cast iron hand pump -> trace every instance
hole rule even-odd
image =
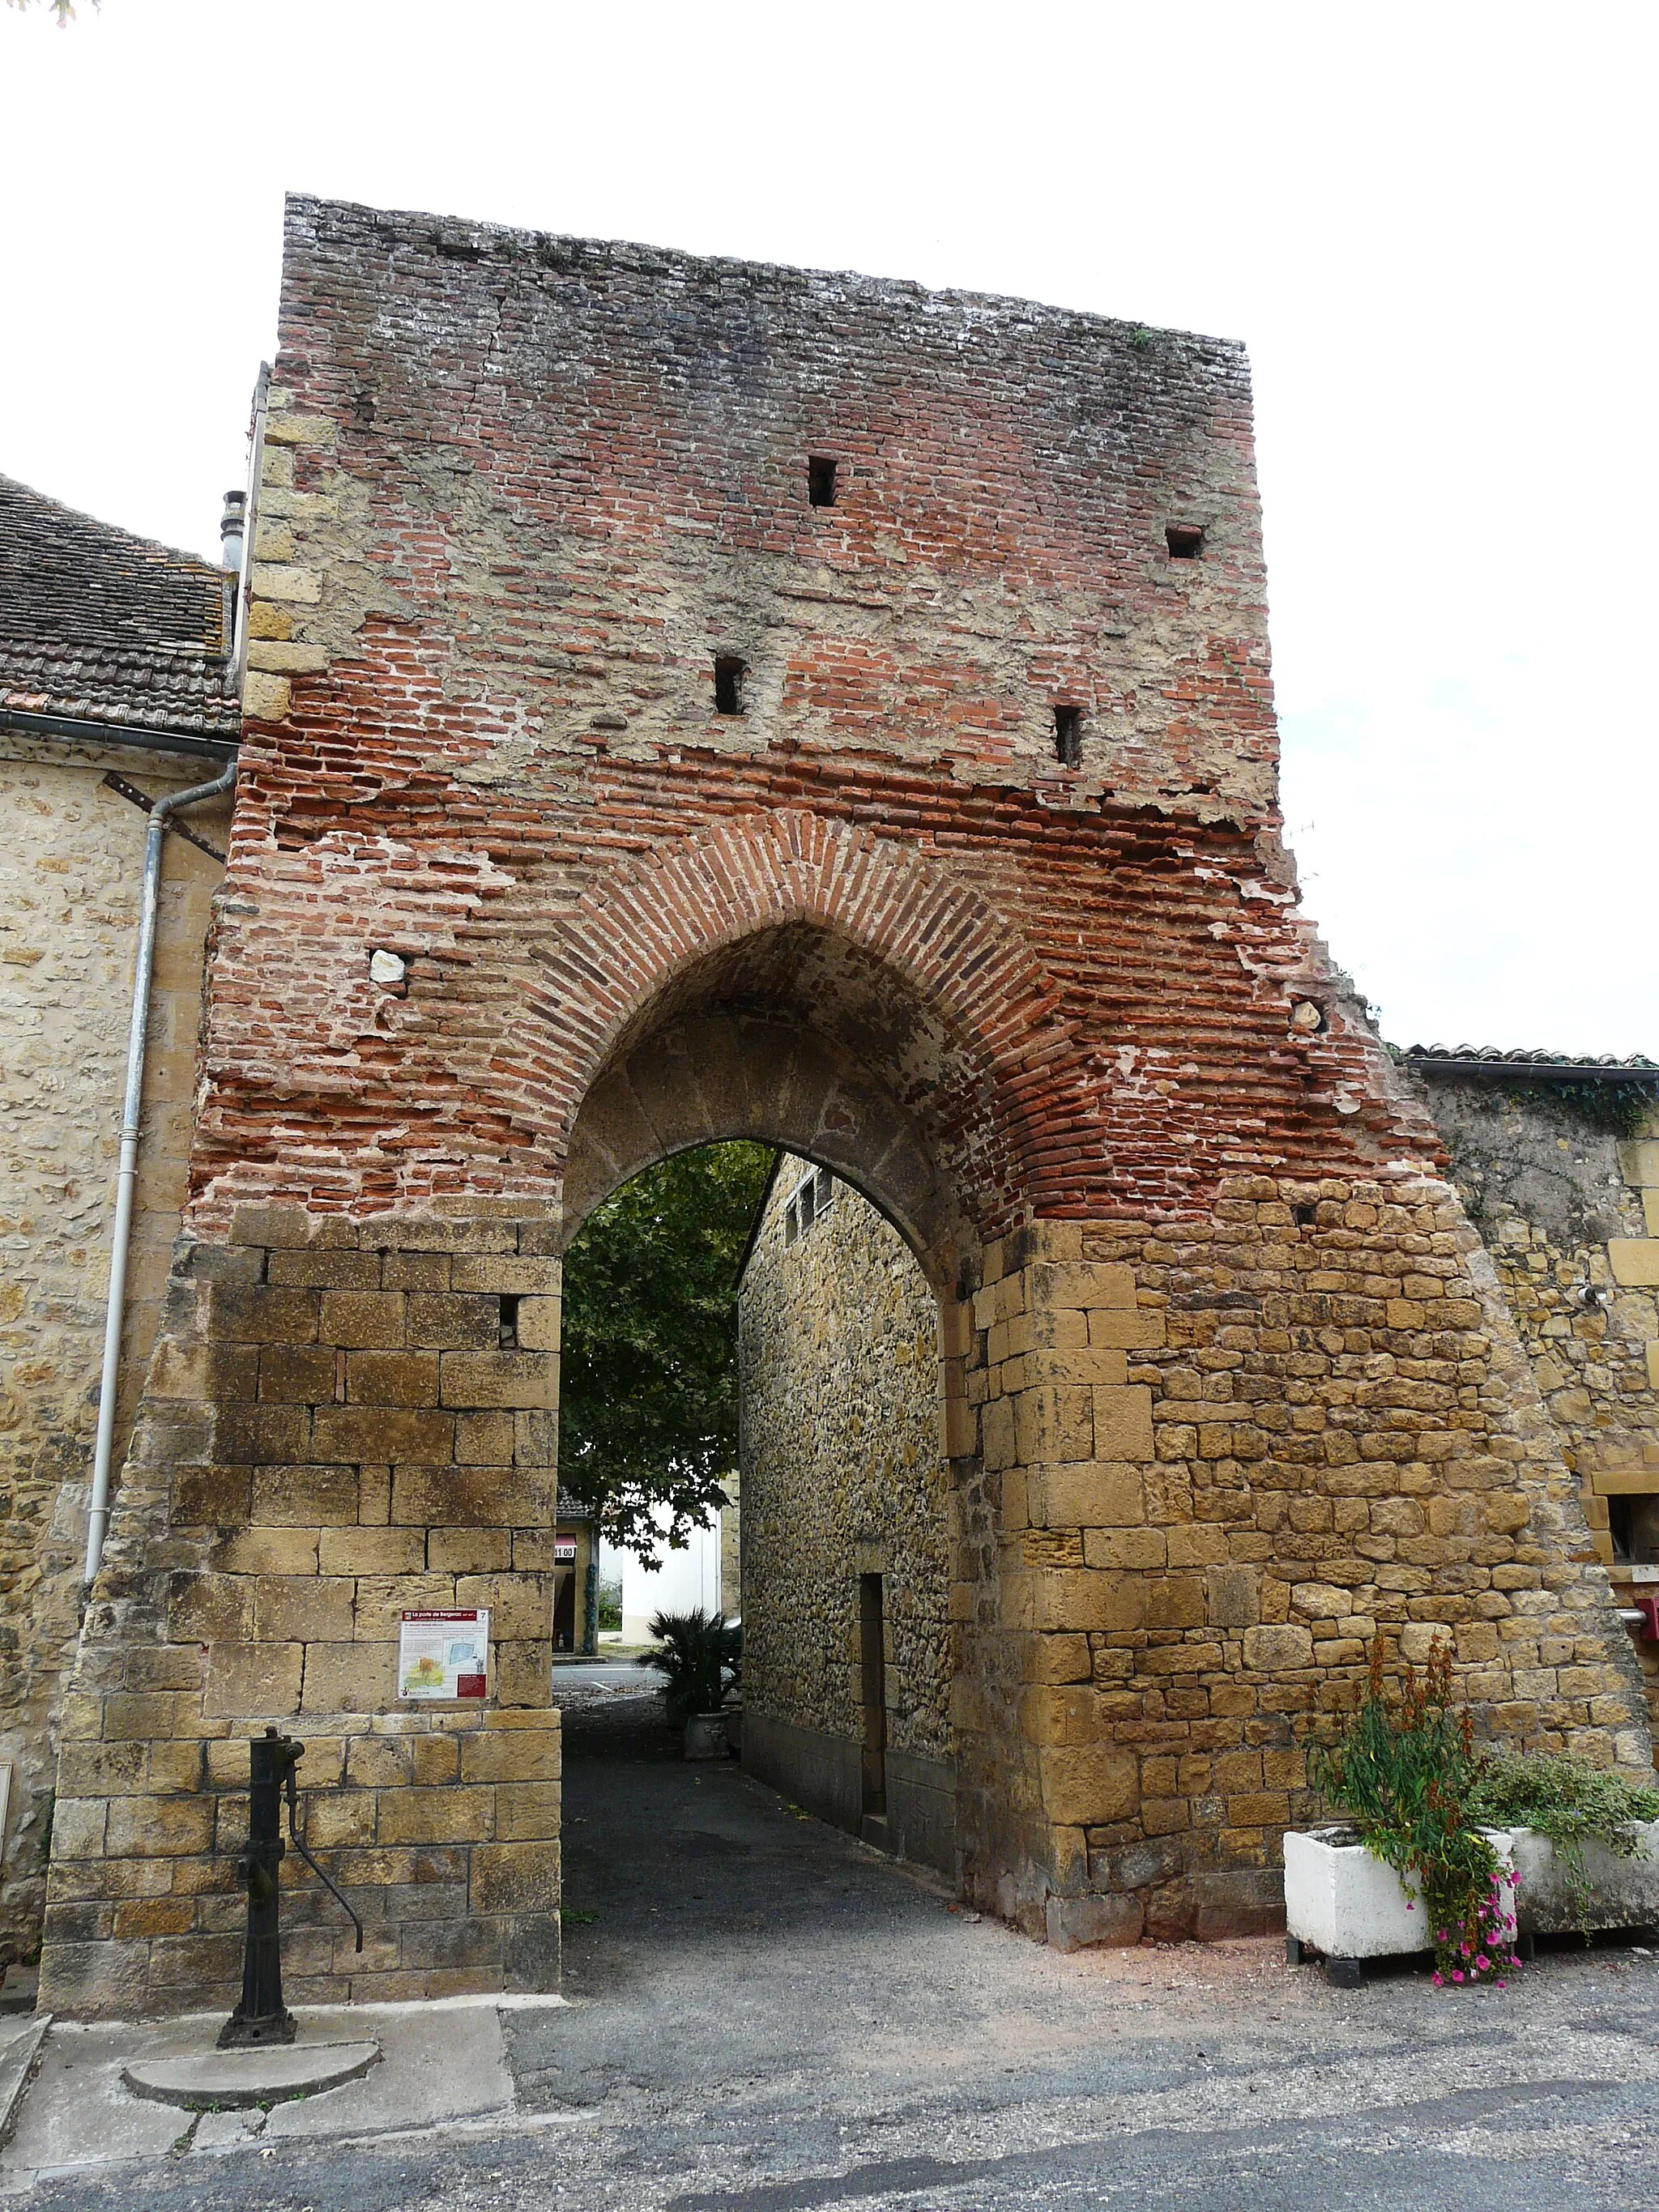
[[[296,1766],[306,1746],[270,1729],[250,1741],[249,1828],[246,1849],[237,1860],[237,1872],[247,1889],[247,1918],[241,1998],[217,2038],[221,2048],[293,2041],[296,2023],[283,2002],[281,1966],[279,1869],[286,1847],[280,1832],[281,1798],[286,1790],[289,1837],[300,1855],[347,1912],[356,1931],[356,1951],[362,1950],[363,1931],[359,1917],[331,1878],[319,1867],[297,1831]]]

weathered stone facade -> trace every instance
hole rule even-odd
[[[1354,1693],[1367,1620],[1455,1629],[1469,1685],[1522,1735],[1646,1767],[1642,1695],[1569,1471],[1434,1136],[1302,917],[1280,830],[1248,377],[1237,348],[1042,308],[294,201],[252,580],[248,726],[213,960],[186,1229],[69,1706],[42,1990],[61,2010],[196,2003],[226,1987],[237,1737],[289,1714],[319,1747],[305,1778],[380,1942],[353,1995],[551,1976],[557,1876],[544,1536],[553,1516],[558,1255],[590,1208],[641,1167],[690,1144],[757,1137],[823,1164],[868,1194],[906,1238],[936,1300],[950,1557],[956,1845],[965,1892],[1063,1942],[1152,1927],[1261,1925],[1306,1718]],[[464,1740],[387,1694],[397,1609],[477,1576],[499,1583],[507,1637],[491,1715]],[[447,1937],[410,1932],[424,1893]]]
[[[1486,1067],[1446,1057],[1416,1068],[1451,1157],[1453,1179],[1489,1251],[1540,1393],[1580,1483],[1591,1540],[1623,1607],[1659,1595],[1659,1116],[1649,1102],[1659,1073],[1639,1091],[1591,1064],[1546,1075],[1522,1060]],[[1650,1702],[1659,1710],[1659,1622],[1632,1620]],[[1613,1111],[1621,1097],[1636,1100],[1635,1110]]]
[[[775,1175],[744,1272],[739,1310],[744,1549],[744,1759],[798,1800],[856,1830],[863,1825],[859,1754],[866,1739],[860,1620],[860,1577],[882,1577],[886,1820],[894,1848],[955,1871],[948,1478],[939,1427],[938,1303],[899,1234],[856,1192],[789,1154]],[[809,1222],[799,1224],[800,1188],[810,1177],[815,1202]]]
[[[56,1772],[58,1690],[79,1628],[87,1497],[110,1267],[111,1216],[145,836],[145,813],[109,779],[150,799],[202,781],[216,770],[202,758],[100,741],[100,732],[183,737],[201,748],[237,736],[240,717],[225,687],[227,579],[204,562],[130,537],[0,478],[0,803],[8,829],[0,859],[0,1758],[13,1762],[15,1782],[0,1887],[0,1957],[27,1956],[39,1941],[45,1890],[45,1838]],[[117,1421],[120,1457],[156,1328],[185,1190],[202,1006],[204,948],[222,865],[204,846],[173,836],[165,850]],[[230,808],[222,801],[191,817],[207,845],[223,841]]]

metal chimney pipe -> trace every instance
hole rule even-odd
[[[233,489],[226,492],[220,527],[222,550],[222,565],[228,572],[240,573],[243,565],[247,494],[243,490]]]

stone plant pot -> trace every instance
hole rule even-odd
[[[1589,1918],[1591,1929],[1609,1930],[1659,1926],[1659,1822],[1636,1825],[1636,1854],[1628,1860],[1593,1840],[1583,1845],[1584,1868],[1590,1888]],[[1516,1909],[1518,1929],[1525,1936],[1580,1932],[1578,1905],[1558,1855],[1548,1838],[1527,1828],[1514,1832],[1514,1863],[1520,1878]]]
[[[1418,1878],[1406,1881],[1360,1843],[1352,1827],[1335,1825],[1309,1832],[1291,1832],[1285,1837],[1285,1885],[1288,1956],[1297,1962],[1304,1946],[1322,1954],[1328,1978],[1339,1986],[1357,1986],[1364,1960],[1407,1954],[1433,1948]],[[1486,1829],[1504,1872],[1516,1865],[1515,1832]]]
[[[684,1730],[684,1756],[689,1759],[725,1759],[728,1755],[726,1717],[723,1711],[691,1715],[686,1722]]]

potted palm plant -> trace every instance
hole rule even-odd
[[[727,1750],[724,1702],[728,1692],[741,1678],[741,1626],[717,1611],[712,1613],[696,1607],[682,1613],[656,1613],[648,1626],[657,1648],[641,1656],[641,1663],[663,1675],[669,1721],[684,1728],[685,1756],[694,1759],[724,1758]]]

